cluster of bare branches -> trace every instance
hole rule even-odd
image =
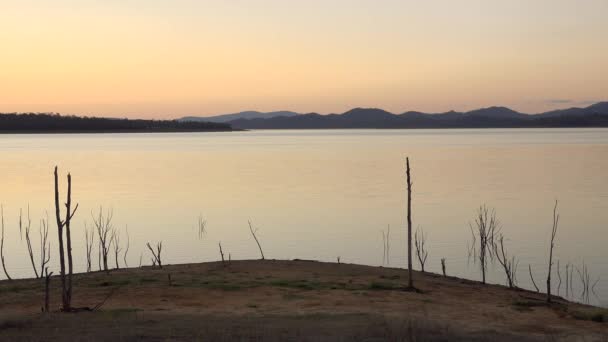
[[[386,232],[382,230],[383,244],[383,264],[391,265],[390,264],[390,225],[388,225],[387,230]]]
[[[485,204],[479,207],[475,221],[475,227],[471,224],[469,224],[472,236],[471,250],[469,252],[478,263],[482,274],[482,283],[486,284],[486,274],[488,262],[494,258],[495,244],[500,228],[494,209],[490,210]]]
[[[426,248],[426,235],[423,229],[419,225],[415,234],[415,242],[416,254],[418,258],[422,272],[425,272],[425,264],[428,256],[428,252]]]
[[[34,272],[36,278],[43,278],[46,266],[50,261],[50,242],[48,239],[49,226],[48,225],[48,213],[46,219],[41,219],[39,227],[40,249],[40,270],[38,273],[38,268],[35,261],[34,251],[33,251],[31,235],[31,226],[30,209],[28,204],[27,217],[24,226],[22,215],[22,210],[20,210],[19,223],[20,232],[24,232],[29,256]]]
[[[152,265],[154,266],[158,265],[158,267],[162,269],[161,253],[162,251],[162,241],[159,241],[156,246],[156,250],[152,248],[152,247],[148,241],[147,246],[148,250],[149,249],[152,254]]]
[[[112,221],[113,217],[113,210],[109,209],[104,213],[103,208],[100,206],[98,216],[91,212],[91,216],[98,236],[98,246],[99,250],[98,257],[99,269],[107,272],[109,271],[108,262],[108,257],[114,234],[113,235],[114,230]]]

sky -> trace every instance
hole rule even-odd
[[[397,113],[411,110],[438,112],[502,105],[530,113],[575,106],[585,106],[608,98],[608,0],[600,0],[188,0],[0,0],[0,112],[41,112],[139,118],[175,118],[187,115],[212,115],[246,110],[339,113],[355,107],[378,107]]]

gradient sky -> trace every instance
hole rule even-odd
[[[292,110],[300,112],[342,112],[353,107],[380,107],[394,112],[464,110],[493,105],[503,105],[527,112],[537,112],[555,108],[585,105],[608,97],[608,0],[602,0],[312,0],[1,0],[0,5],[0,112],[47,111],[77,114],[155,118],[173,118],[188,114],[207,115],[245,110]]]

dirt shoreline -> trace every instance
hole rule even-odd
[[[221,262],[164,266],[162,270],[150,267],[126,269],[75,275],[73,305],[77,307],[94,307],[112,294],[97,312],[71,314],[41,314],[44,291],[42,280],[33,279],[0,281],[0,340],[105,340],[109,339],[128,340],[197,340],[202,339],[225,340],[241,339],[274,340],[526,340],[608,341],[608,323],[597,322],[608,318],[608,310],[570,302],[557,297],[551,306],[544,303],[544,295],[524,290],[513,290],[497,285],[483,285],[478,282],[428,273],[415,272],[415,285],[421,292],[406,291],[407,271],[400,269],[297,260],[245,260],[231,262],[224,266]],[[60,304],[59,279],[54,277],[52,281],[51,307],[57,311]]]

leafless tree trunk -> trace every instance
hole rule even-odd
[[[560,265],[560,260],[558,260],[557,263],[557,268],[558,282],[557,293],[558,297],[560,295],[560,291],[562,282],[561,272]]]
[[[421,267],[421,271],[425,273],[425,264],[428,256],[428,252],[425,247],[426,241],[426,235],[421,227],[419,227],[415,233],[415,242],[416,254],[418,258]]]
[[[158,266],[162,269],[161,255],[162,247],[162,241],[161,241],[157,243],[156,247],[156,251],[151,247],[150,243],[146,243],[148,248],[151,252],[153,256],[153,264]]]
[[[101,263],[104,271],[109,272],[108,261],[108,257],[110,249],[112,243],[112,239],[113,223],[112,225],[113,211],[109,208],[104,215],[102,206],[100,207],[98,216],[91,214],[94,224],[97,231],[99,242],[99,251]]]
[[[383,239],[383,264],[391,265],[390,264],[390,225],[388,225],[387,230],[386,232],[382,231]]]
[[[67,312],[71,311],[72,285],[72,277],[73,271],[71,241],[70,222],[78,207],[78,203],[72,212],[71,206],[71,176],[68,172],[67,178],[68,184],[65,220],[62,221],[61,217],[59,197],[59,189],[57,168],[56,166],[54,171],[55,189],[55,202],[56,218],[58,230],[61,278],[62,286],[62,297],[63,311]],[[68,261],[68,275],[66,280],[65,253],[63,239],[63,229],[65,226],[67,255]]]
[[[494,244],[496,258],[502,267],[503,267],[509,288],[514,288],[517,282],[516,275],[517,266],[518,266],[515,256],[509,258],[505,250],[504,245],[504,236],[500,235],[498,239],[498,244]]]
[[[446,260],[447,259],[443,258],[441,260],[441,266],[443,275],[444,277],[448,276],[446,274]]]
[[[49,228],[49,224],[48,211],[46,217],[41,220],[39,228],[41,256],[40,272],[40,276],[42,277],[48,263],[49,263],[51,250],[50,245],[50,241],[48,241]]]
[[[221,258],[222,264],[225,268],[225,263],[224,254],[222,249],[221,242],[218,243],[219,247],[219,250]]]
[[[406,157],[406,166],[407,188],[407,214],[408,236],[408,288],[413,289],[414,287],[413,271],[412,254],[412,226],[411,211],[412,191],[411,172],[409,160],[409,157]]]
[[[32,248],[30,232],[31,232],[31,225],[30,208],[28,204],[27,213],[27,221],[25,227],[25,235],[26,243],[28,250],[28,252],[30,259],[36,278],[39,278],[43,277],[43,274],[38,274],[37,268],[34,256],[33,248]],[[23,226],[22,211],[20,208],[19,224],[20,232],[23,232]]]
[[[127,240],[124,254],[123,259],[125,266],[125,268],[128,268],[127,257],[128,252],[130,247],[130,237],[128,231],[128,226],[125,227],[125,228]]]
[[[53,272],[49,273],[47,268],[49,267],[45,268],[45,293],[44,312],[49,314],[50,310],[50,283]]]
[[[529,274],[533,285],[537,292],[541,292],[540,291],[534,280],[532,271],[531,266],[529,263]]]
[[[111,242],[112,244],[112,241],[114,246],[115,262],[116,266],[115,269],[119,269],[119,254],[121,250],[120,245],[120,233],[117,229],[113,229],[112,233]]]
[[[12,281],[12,279],[8,273],[6,267],[5,263],[4,250],[4,244],[5,228],[3,211],[3,207],[4,206],[0,205],[1,226],[0,245],[0,259],[2,263],[3,270],[7,279]]]
[[[556,235],[558,226],[559,218],[559,214],[557,213],[557,209],[558,201],[556,200],[553,212],[553,222],[551,238],[550,245],[550,250],[549,259],[548,272],[546,284],[547,284],[547,302],[550,303],[551,301],[551,277],[553,262],[553,256],[554,242]]]
[[[198,235],[199,239],[202,239],[206,233],[206,226],[207,222],[206,221],[201,214],[198,219]]]
[[[94,241],[94,231],[92,227],[90,231],[89,230],[85,221],[85,243],[86,247],[87,267],[87,272],[91,272],[92,268],[92,255],[91,257]]]
[[[471,224],[470,226],[472,237],[472,245],[473,255],[475,259],[479,264],[482,275],[482,283],[486,284],[486,275],[488,259],[493,259],[495,247],[495,237],[498,233],[500,229],[498,219],[497,221],[494,209],[490,211],[484,204],[478,210],[476,219],[475,220],[475,230]]]
[[[256,227],[255,231],[252,226],[251,221],[248,221],[250,231],[255,241],[258,246],[259,250],[261,254],[261,259],[264,260],[265,260],[264,254],[262,248],[256,235],[257,230],[259,230]]]

